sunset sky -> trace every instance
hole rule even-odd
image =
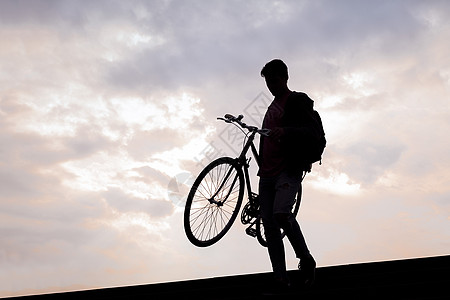
[[[219,243],[204,249],[191,245],[183,233],[183,206],[190,185],[203,166],[219,155],[235,156],[243,136],[234,136],[231,128],[215,119],[227,113],[244,114],[246,123],[260,125],[271,96],[259,74],[263,65],[274,57],[283,59],[290,68],[289,88],[309,94],[322,117],[328,142],[322,165],[315,165],[304,181],[304,194],[298,219],[319,266],[323,266],[450,254],[450,1],[426,1],[262,1],[82,1],[0,0],[0,297],[105,287],[141,284],[271,271],[266,249],[246,234],[238,219],[228,234]],[[287,246],[288,269],[294,269],[298,263],[291,248]],[[252,182],[256,192],[256,168],[252,166]]]

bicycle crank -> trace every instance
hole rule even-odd
[[[247,235],[248,234],[250,236],[255,238],[257,235],[257,233],[256,229],[252,228],[253,225],[249,226],[245,231]]]

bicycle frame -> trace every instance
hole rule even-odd
[[[249,163],[250,159],[247,159],[246,155],[249,149],[251,149],[253,155],[259,167],[260,164],[259,159],[259,155],[255,146],[253,142],[257,131],[253,130],[251,133],[240,154],[237,158],[238,164],[243,168],[243,172],[248,195],[250,198],[253,194],[251,187],[249,171]],[[214,200],[214,199],[220,191],[228,179],[231,174],[232,170],[230,169],[225,178],[216,192],[209,200],[209,202],[218,205],[222,206],[224,202]],[[232,186],[235,184],[237,177],[235,177],[233,181]],[[224,198],[228,200],[228,195]],[[230,194],[232,189],[230,189],[229,192]]]
[[[247,160],[246,154],[250,148],[258,166],[260,166],[260,160],[258,152],[253,142],[257,133],[263,135],[268,136],[270,130],[266,129],[259,129],[253,126],[249,126],[242,122],[243,115],[239,115],[237,118],[227,113],[224,118],[216,118],[224,121],[227,123],[237,123],[242,128],[248,129],[251,132],[241,152],[237,158],[238,165],[240,165],[243,169],[244,176],[247,189],[247,193],[249,198],[253,197],[253,193],[251,189],[250,178],[248,168],[249,170],[249,164],[250,158]],[[231,173],[228,173],[226,176],[224,181],[218,190],[220,190],[223,186],[224,182],[226,182]],[[220,204],[213,199],[217,195],[217,191],[216,193],[210,200],[211,203]],[[231,184],[234,186],[235,181]],[[221,202],[220,205],[224,205]]]
[[[260,165],[259,155],[255,146],[253,142],[257,131],[252,131],[239,156],[238,159],[239,164],[243,167],[243,171],[246,185],[247,189],[248,196],[251,197],[252,193],[250,181],[249,168],[249,163],[250,159],[247,159],[246,155],[249,149],[250,148],[258,166]]]

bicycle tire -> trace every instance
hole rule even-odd
[[[241,206],[244,193],[244,176],[242,171],[242,167],[238,164],[237,160],[229,157],[222,157],[213,161],[202,170],[196,179],[189,193],[184,212],[184,227],[187,237],[192,244],[199,247],[207,247],[219,241],[228,231],[231,227],[237,216]],[[210,200],[214,198],[215,203]]]
[[[258,242],[264,247],[267,247],[267,242],[265,237],[264,228],[262,223],[262,219],[259,215],[256,221],[256,228],[257,238]],[[301,192],[299,192],[296,197],[294,203],[292,212],[295,218],[297,215],[299,210],[301,197]],[[286,233],[282,232],[281,234],[282,238],[284,238]]]

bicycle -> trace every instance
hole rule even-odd
[[[247,189],[248,201],[241,212],[241,223],[248,226],[245,231],[248,235],[255,237],[262,246],[266,247],[267,243],[264,234],[264,230],[259,209],[259,199],[257,194],[252,192],[250,182],[249,169],[251,157],[247,158],[247,153],[250,148],[259,167],[260,163],[259,155],[253,142],[257,133],[268,137],[271,131],[267,129],[259,129],[254,126],[250,126],[242,122],[243,114],[236,117],[227,113],[223,118],[217,118],[238,127],[246,135],[247,141],[244,140],[242,151],[237,158],[221,157],[213,161],[202,170],[194,182],[188,195],[184,213],[184,228],[189,241],[196,246],[202,247],[210,246],[217,242],[229,231],[238,214],[243,200],[245,185]],[[296,197],[292,212],[296,216],[299,209],[301,196],[299,191]],[[243,129],[248,130],[247,134]]]

